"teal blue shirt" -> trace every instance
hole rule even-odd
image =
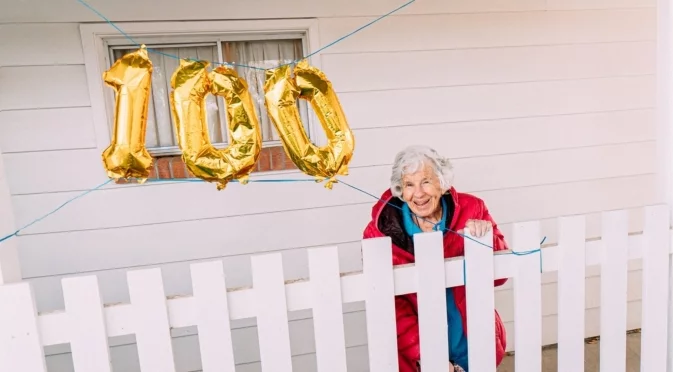
[[[450,360],[459,365],[467,372],[468,372],[468,354],[467,339],[463,331],[462,319],[454,299],[452,288],[446,288],[447,322],[449,337],[449,352]],[[404,203],[402,209],[403,222],[406,233],[411,237],[415,234],[424,232],[413,221],[412,216],[412,212],[406,203]],[[436,229],[446,232],[447,207],[446,202],[443,198],[442,203],[443,210],[442,217],[437,226]]]

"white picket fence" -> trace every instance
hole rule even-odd
[[[628,235],[628,215],[626,211],[610,211],[603,214],[601,240],[585,241],[585,220],[583,216],[559,218],[559,244],[531,254],[494,253],[482,245],[467,239],[465,258],[443,259],[440,232],[415,235],[417,264],[393,268],[389,238],[362,241],[363,272],[340,274],[337,247],[308,250],[310,279],[284,282],[281,254],[252,256],[253,288],[228,290],[221,261],[192,264],[193,296],[165,298],[160,269],[128,271],[129,304],[102,305],[96,276],[68,278],[62,281],[65,310],[37,315],[31,286],[26,282],[0,286],[0,371],[46,372],[44,346],[70,343],[75,372],[112,372],[108,337],[135,334],[141,372],[176,372],[170,329],[197,325],[203,372],[235,372],[230,320],[256,317],[262,370],[276,372],[292,371],[288,311],[312,309],[314,319],[317,366],[319,372],[347,370],[342,304],[365,300],[370,372],[397,371],[394,295],[418,292],[422,371],[446,371],[448,357],[444,288],[463,285],[466,280],[470,370],[481,372],[495,372],[494,327],[494,278],[513,278],[515,321],[515,369],[522,372],[541,371],[541,272],[558,272],[558,371],[584,371],[585,266],[601,265],[600,370],[604,372],[626,371],[627,261],[643,259],[641,372],[671,371],[671,346],[668,341],[671,237],[667,205],[647,207],[643,234]],[[514,253],[527,252],[540,246],[539,222],[515,224],[509,242]],[[491,235],[480,241],[490,245]]]

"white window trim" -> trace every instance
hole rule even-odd
[[[277,33],[298,32],[306,34],[305,39],[304,51],[307,55],[320,48],[318,20],[314,19],[290,19],[284,20],[209,21],[128,23],[116,23],[122,30],[135,39],[141,39],[145,37],[196,37],[202,35],[230,33],[234,34],[247,33]],[[110,64],[109,44],[115,44],[114,40],[118,40],[125,37],[107,23],[80,24],[85,65],[94,124],[97,148],[101,153],[110,145],[114,117],[113,96],[114,92],[103,83],[102,76]],[[316,145],[322,146],[327,143],[326,137],[318,120],[310,108],[308,122],[311,138]],[[309,58],[310,64],[320,69],[321,56],[319,52]]]

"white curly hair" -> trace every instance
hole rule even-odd
[[[397,153],[393,166],[390,180],[391,184],[390,188],[393,196],[401,198],[402,194],[402,180],[405,175],[417,172],[422,169],[425,164],[430,165],[432,169],[438,177],[443,192],[449,190],[453,184],[453,167],[449,159],[441,156],[436,150],[424,145],[414,145],[406,148]]]

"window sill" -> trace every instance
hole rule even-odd
[[[194,178],[194,175],[189,172],[180,155],[166,155],[155,157],[154,165],[150,173],[149,179],[179,179]],[[275,146],[262,148],[255,169],[252,174],[290,170],[297,170],[296,166],[286,154],[282,146]],[[129,181],[121,179],[114,182],[120,184],[135,183],[135,181]]]

